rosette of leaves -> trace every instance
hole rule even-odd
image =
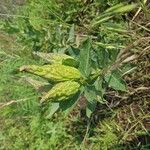
[[[78,53],[76,53],[76,49],[70,48],[66,53],[70,55],[62,54],[57,54],[51,53],[49,54],[37,52],[33,54],[35,54],[44,60],[49,64],[41,66],[30,65],[21,67],[21,71],[26,71],[38,75],[47,79],[51,83],[53,87],[45,93],[41,100],[41,102],[45,104],[51,102],[50,113],[49,117],[60,108],[60,109],[64,110],[68,110],[73,107],[80,98],[84,96],[87,102],[86,105],[86,115],[90,118],[92,114],[95,110],[97,103],[103,103],[106,101],[104,98],[105,93],[108,88],[125,92],[127,91],[127,87],[125,82],[122,77],[124,73],[125,74],[131,70],[132,70],[132,66],[124,64],[120,67],[121,71],[116,67],[117,57],[119,52],[114,54],[110,53],[105,49],[101,47],[95,47],[93,48],[91,39],[89,38],[83,42],[79,49]],[[120,66],[121,62],[119,65]]]

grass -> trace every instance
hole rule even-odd
[[[58,112],[51,118],[47,119],[43,113],[42,109],[39,105],[39,100],[40,94],[36,91],[37,90],[21,78],[25,76],[30,76],[30,74],[26,75],[17,71],[19,67],[25,64],[43,64],[43,62],[35,59],[32,55],[32,49],[20,44],[16,41],[16,35],[10,35],[2,31],[0,34],[0,78],[1,76],[0,85],[0,149],[12,150],[25,149],[53,150],[62,149],[62,150],[71,149],[75,150],[82,149],[105,150],[109,149],[112,150],[120,150],[135,149],[148,150],[150,146],[149,140],[150,136],[150,129],[149,122],[150,116],[149,107],[150,103],[149,101],[150,97],[149,92],[150,82],[149,57],[150,59],[149,40],[144,39],[141,43],[136,46],[132,47],[132,51],[140,57],[132,62],[132,63],[137,66],[137,71],[124,77],[129,86],[129,93],[123,93],[110,90],[106,94],[107,105],[99,104],[90,121],[85,116],[85,111],[80,104],[68,115],[63,112]],[[136,24],[131,24],[132,31],[134,31],[134,35],[132,39],[136,39],[142,37],[146,34],[146,37],[150,37],[147,25],[147,19],[140,19],[136,18]],[[111,42],[115,44],[115,42],[120,39],[115,37],[121,34],[106,30],[106,26],[102,26],[103,31],[104,31],[100,38],[104,36],[106,41],[104,47]],[[126,39],[123,34],[122,39],[118,41],[126,47],[128,47]],[[119,3],[116,1],[111,1],[110,6],[114,3]],[[81,26],[87,22],[81,22]],[[125,24],[122,20],[120,24]],[[136,33],[140,31],[140,35]],[[91,33],[93,34],[97,35],[97,33]],[[93,31],[89,31],[89,34]],[[138,17],[143,14],[141,13]],[[86,128],[90,126],[90,128]]]

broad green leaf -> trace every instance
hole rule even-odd
[[[71,56],[75,57],[73,58],[78,58],[79,56],[80,50],[77,48],[71,46],[71,47],[68,48],[67,51],[70,55]]]
[[[124,81],[118,73],[114,72],[111,74],[109,74],[105,76],[105,80],[108,84],[108,86],[116,90],[125,91],[127,91],[127,89],[126,85]]]
[[[89,38],[83,42],[80,54],[80,61],[79,59],[80,63],[79,68],[82,74],[86,77],[88,77],[90,75],[91,71],[91,50],[92,48],[91,41]]]
[[[48,107],[49,113],[46,118],[50,119],[53,115],[59,108],[59,103],[52,103],[50,107],[49,109]]]
[[[66,58],[68,59],[64,59],[62,62],[63,66],[64,65],[75,67],[77,68],[79,66],[79,62],[74,59],[70,58]]]
[[[85,89],[84,96],[86,97],[87,101],[86,114],[88,118],[90,118],[92,113],[94,112],[96,107],[97,101],[96,102],[97,96],[97,95],[96,91],[94,87],[86,87]]]
[[[111,49],[107,50],[109,51],[109,65],[113,65],[117,58],[119,52],[119,48],[118,50],[116,46],[116,49]]]
[[[105,88],[103,86],[103,77],[98,77],[94,84],[95,86],[95,88],[97,92],[97,101],[101,102],[99,103],[104,103],[105,101],[104,97],[103,97],[105,93]]]
[[[77,93],[77,94],[70,99],[66,100],[67,101],[62,101],[58,104],[60,104],[60,109],[63,111],[69,111],[76,103],[80,96],[80,92]]]
[[[109,60],[109,55],[110,55],[108,51],[108,50],[101,48],[102,49],[97,49],[98,62],[101,68],[104,68],[108,66]]]
[[[71,27],[69,34],[68,42],[69,42],[73,43],[75,40],[75,36],[74,25],[74,23]]]

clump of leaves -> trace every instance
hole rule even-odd
[[[72,108],[81,97],[83,96],[87,99],[86,114],[89,118],[95,109],[98,102],[102,103],[105,101],[104,96],[105,92],[108,87],[124,92],[127,92],[127,87],[125,82],[122,77],[123,72],[120,72],[116,66],[116,63],[113,63],[109,56],[105,50],[94,49],[92,45],[92,40],[89,38],[84,41],[80,47],[78,53],[70,56],[68,56],[65,54],[55,54],[37,53],[33,52],[47,62],[52,64],[41,66],[36,66],[34,65],[21,67],[21,71],[26,71],[40,76],[48,79],[50,83],[53,87],[49,92],[42,97],[42,101],[49,102],[45,99],[51,99],[51,109],[53,113],[59,109],[66,110]],[[74,52],[72,48],[68,53]],[[57,61],[53,61],[56,59],[57,57]],[[74,64],[78,64],[75,67]],[[50,59],[48,62],[48,57]],[[70,85],[71,87],[67,86]],[[118,56],[113,56],[116,57]]]

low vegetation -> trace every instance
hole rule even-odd
[[[12,150],[25,149],[37,149],[41,150],[58,149],[68,149],[111,150],[122,150],[133,149],[148,150],[150,147],[150,126],[149,122],[150,118],[150,93],[150,37],[149,20],[150,18],[148,1],[144,0],[133,1],[117,0],[105,0],[100,1],[94,0],[68,0],[64,1],[58,0],[41,0],[23,1],[20,0],[6,3],[5,1],[0,2],[0,14],[1,18],[0,23],[0,74],[1,78],[0,83],[0,149]]]

